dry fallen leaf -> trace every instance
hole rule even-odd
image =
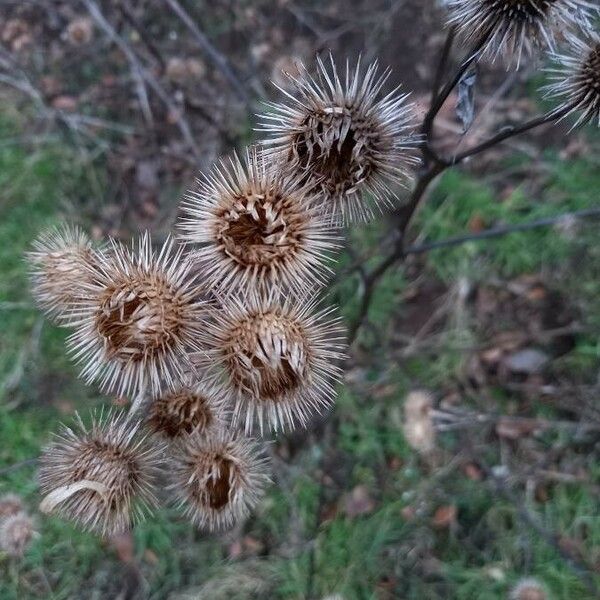
[[[433,527],[441,529],[450,527],[456,520],[457,512],[456,506],[452,505],[446,505],[437,508],[434,514],[432,519],[432,523]]]

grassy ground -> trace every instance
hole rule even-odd
[[[600,260],[596,226],[588,224],[569,230],[543,229],[431,253],[389,274],[378,291],[333,417],[334,433],[312,433],[301,439],[280,440],[274,447],[276,482],[255,516],[240,530],[221,536],[203,536],[172,512],[164,511],[134,531],[135,559],[145,578],[148,598],[305,598],[308,580],[315,598],[339,593],[343,599],[501,599],[516,580],[531,575],[543,580],[555,599],[593,598],[559,550],[519,519],[519,505],[500,495],[478,476],[468,475],[454,458],[466,440],[455,434],[442,435],[434,462],[420,459],[407,445],[401,430],[401,405],[407,390],[425,385],[439,396],[453,392],[469,379],[470,348],[489,342],[490,331],[480,324],[471,304],[460,301],[460,289],[499,280],[507,282],[525,274],[537,276],[578,310],[583,326],[570,351],[554,359],[549,367],[555,380],[575,385],[594,383],[598,366],[600,313],[598,275]],[[108,401],[82,385],[64,354],[64,332],[43,322],[30,300],[23,254],[38,231],[70,214],[91,189],[88,173],[77,156],[52,144],[29,151],[10,144],[0,146],[0,311],[0,493],[19,492],[34,512],[39,501],[33,464],[9,471],[4,468],[36,456],[52,431],[76,409],[84,410]],[[534,171],[542,165],[539,187],[529,183],[502,191],[495,182],[457,171],[445,175],[413,228],[426,239],[439,239],[500,221],[509,223],[594,206],[600,184],[597,158],[562,161],[551,152],[541,160],[520,157],[501,166],[507,172],[517,164]],[[0,555],[0,600],[114,598],[132,571],[110,546],[55,519],[37,516],[40,534],[20,563]],[[528,496],[527,505],[545,529],[570,542],[596,572],[600,565],[600,522],[597,491],[583,484],[554,483],[542,499]],[[443,304],[445,317],[423,336],[422,350],[412,351],[402,343],[413,288],[424,281],[430,284],[426,310]],[[484,384],[491,408],[511,410],[523,398],[493,380]],[[355,254],[375,249],[385,227],[381,222],[350,232]],[[356,280],[346,277],[333,291],[348,319],[356,313]],[[493,442],[483,446],[482,459],[491,465],[500,464],[504,452],[520,452]],[[576,455],[591,483],[600,475],[593,453],[584,448]],[[527,405],[528,415],[563,416],[558,409],[533,398]],[[448,506],[457,511],[450,524],[435,523],[437,509]],[[549,449],[569,442],[561,432],[544,438]],[[466,403],[481,408],[472,390],[465,392]],[[340,258],[339,270],[352,262],[349,255]],[[12,133],[5,117],[2,134]]]

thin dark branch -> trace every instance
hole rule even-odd
[[[492,228],[476,233],[453,237],[442,240],[425,243],[406,248],[404,252],[406,255],[413,254],[421,254],[433,250],[455,246],[474,241],[480,241],[503,236],[510,234],[563,223],[567,223],[572,220],[579,220],[585,218],[600,218],[600,207],[559,214],[552,217],[548,217],[528,222]]]
[[[459,67],[452,78],[432,100],[431,105],[424,119],[421,131],[428,141],[431,141],[431,137],[433,130],[433,125],[436,117],[452,91],[457,85],[465,73],[479,57],[481,51],[487,40],[484,36],[477,45],[473,49]]]
[[[223,74],[240,99],[247,105],[250,103],[250,98],[244,86],[233,70],[226,57],[220,53],[200,29],[196,23],[177,0],[164,0],[174,14],[176,14],[194,37],[199,46]]]
[[[536,117],[519,125],[507,127],[488,140],[477,145],[458,154],[452,158],[445,161],[449,167],[458,164],[467,158],[485,151],[499,143],[535,128],[558,120],[568,113],[570,109],[565,109],[558,113],[550,113]]]
[[[436,98],[439,92],[445,72],[447,68],[448,62],[455,38],[456,32],[455,28],[451,27],[448,32],[443,49],[442,50],[434,78],[431,97],[432,101]]]

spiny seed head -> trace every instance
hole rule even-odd
[[[170,460],[169,471],[172,482],[171,487],[179,499],[180,505],[187,515],[198,527],[212,531],[229,527],[241,519],[246,517],[259,501],[269,480],[267,473],[267,463],[262,451],[257,443],[234,432],[222,429],[209,436],[203,436],[196,432],[183,438],[178,442]]]
[[[152,249],[150,237],[146,234],[140,239],[137,251],[130,250],[113,241],[111,254],[100,253],[99,276],[86,287],[86,296],[78,303],[74,333],[70,336],[68,343],[71,354],[84,365],[81,375],[90,383],[97,380],[104,390],[122,395],[136,394],[146,389],[153,394],[161,393],[165,388],[172,389],[185,379],[185,369],[189,367],[188,352],[198,350],[197,339],[201,329],[204,303],[201,299],[202,289],[197,285],[190,261],[183,254],[181,248],[174,250],[172,240],[167,240],[158,254]]]
[[[189,192],[183,208],[186,215],[181,224],[184,240],[204,245],[195,254],[195,259],[204,277],[222,292],[234,291],[264,290],[274,286],[302,293],[313,283],[324,283],[324,262],[328,252],[337,246],[335,237],[324,218],[315,207],[312,191],[296,177],[287,175],[267,164],[260,152],[253,149],[247,152],[243,163],[236,155],[230,161],[216,166],[208,177],[198,183],[197,189]]]
[[[140,430],[140,422],[134,423],[123,415],[109,413],[105,415],[93,416],[91,426],[86,427],[78,415],[75,428],[63,426],[55,441],[42,454],[39,477],[42,493],[46,496],[40,507],[42,511],[55,513],[85,529],[109,536],[129,529],[135,522],[143,519],[145,515],[156,503],[153,491],[154,480],[164,451],[163,446],[155,440],[150,444],[146,436]]]
[[[416,162],[410,153],[416,144],[416,138],[409,133],[413,119],[413,105],[407,103],[407,95],[399,95],[396,90],[379,99],[379,94],[390,72],[378,73],[377,63],[373,63],[363,74],[359,61],[352,70],[347,63],[345,77],[341,78],[331,57],[331,70],[318,58],[318,73],[314,79],[302,65],[299,77],[289,76],[297,90],[295,95],[282,90],[288,99],[288,103],[270,104],[271,114],[264,114],[262,128],[269,136],[267,153],[274,160],[304,179],[314,183],[321,196],[320,203],[322,211],[331,219],[346,222],[369,219],[373,212],[367,197],[371,196],[377,208],[392,204],[392,185],[405,183],[409,175],[409,167]]]
[[[83,285],[93,282],[97,258],[90,241],[86,234],[78,228],[65,225],[51,230],[40,236],[33,244],[33,250],[27,253],[31,274],[33,295],[39,306],[56,324],[70,325],[73,309],[83,291]]]
[[[23,511],[0,520],[0,551],[4,552],[11,557],[16,558],[21,558],[24,554],[31,541],[36,534],[34,520]]]
[[[567,54],[555,54],[551,55],[557,63],[556,67],[548,69],[554,82],[544,88],[547,93],[547,97],[555,98],[561,101],[560,105],[553,110],[553,114],[564,117],[574,113],[580,113],[574,127],[590,122],[600,127],[600,34],[594,33],[584,39],[570,38],[571,51]]]
[[[0,519],[15,515],[23,511],[24,511],[24,506],[22,501],[20,497],[15,494],[4,494],[0,499]]]
[[[338,319],[331,316],[333,309],[314,311],[314,304],[305,300],[291,302],[274,293],[267,296],[251,296],[243,300],[231,297],[212,311],[206,341],[208,360],[221,368],[234,398],[233,424],[243,423],[247,432],[252,431],[256,416],[261,433],[266,426],[275,430],[300,424],[305,425],[311,415],[330,405],[335,395],[334,382],[340,378],[341,368],[335,363],[341,360],[345,348],[344,331]]]
[[[549,596],[545,588],[537,579],[531,578],[525,578],[518,582],[516,586],[512,590],[510,594],[510,600],[547,600]]]
[[[590,11],[597,10],[597,6],[588,0],[446,0],[450,11],[449,25],[455,26],[466,41],[476,46],[481,46],[483,54],[495,59],[502,54],[509,65],[516,63],[518,69],[523,55],[532,55],[537,48],[555,48],[555,32],[591,28]]]
[[[429,392],[422,390],[413,390],[406,396],[404,404],[404,423],[403,428],[405,437],[408,444],[416,451],[426,454],[432,452],[435,448],[436,433],[430,412],[433,407],[433,397]]]
[[[203,436],[209,436],[216,430],[225,426],[227,421],[227,394],[221,386],[203,382],[194,384],[182,386],[173,391],[167,392],[152,401],[147,421],[149,428],[156,433],[170,439],[176,438],[196,432]]]

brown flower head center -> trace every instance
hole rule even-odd
[[[208,502],[210,507],[216,510],[221,510],[228,504],[231,490],[232,462],[228,459],[220,457],[216,459],[216,467],[217,475],[208,480],[207,486]]]
[[[218,453],[200,455],[195,464],[190,465],[194,475],[188,484],[191,498],[197,503],[218,511],[226,507],[229,502],[232,491],[234,476],[237,471],[234,462]]]
[[[230,343],[225,351],[228,368],[233,384],[240,390],[250,394],[257,400],[281,401],[285,399],[286,395],[300,387],[308,376],[309,366],[309,353],[304,330],[298,322],[290,318],[271,312],[254,314],[236,325],[229,333]]]
[[[139,361],[146,357],[161,353],[177,341],[181,322],[182,298],[166,281],[146,275],[109,287],[101,300],[101,305],[96,316],[96,325],[98,333],[105,340],[107,349],[110,355],[125,360]]]
[[[374,123],[370,123],[359,115],[356,110],[334,106],[307,116],[302,126],[303,131],[293,137],[290,160],[298,162],[301,168],[314,178],[322,179],[321,185],[328,194],[332,195],[345,193],[369,178],[373,170],[375,162],[373,158],[383,141],[376,133]]]
[[[232,258],[241,266],[270,266],[288,257],[298,248],[302,241],[302,229],[307,214],[298,203],[297,198],[272,190],[264,193],[249,193],[243,196],[236,197],[220,218],[217,233],[217,238],[225,254]]]
[[[600,43],[597,43],[591,50],[580,71],[579,79],[582,85],[582,94],[586,95],[590,92],[594,93],[598,96],[600,96]]]
[[[152,406],[148,423],[155,432],[162,433],[170,438],[174,438],[198,430],[205,431],[214,421],[214,416],[210,404],[209,399],[188,389],[184,389],[157,399]]]
[[[119,511],[123,509],[123,500],[130,496],[139,479],[135,458],[128,451],[97,439],[91,439],[81,444],[78,454],[72,464],[69,475],[69,483],[73,483],[83,480],[89,480],[103,484],[107,487],[106,500],[108,509],[112,511]],[[97,501],[101,498],[94,490],[82,490],[76,493]]]

